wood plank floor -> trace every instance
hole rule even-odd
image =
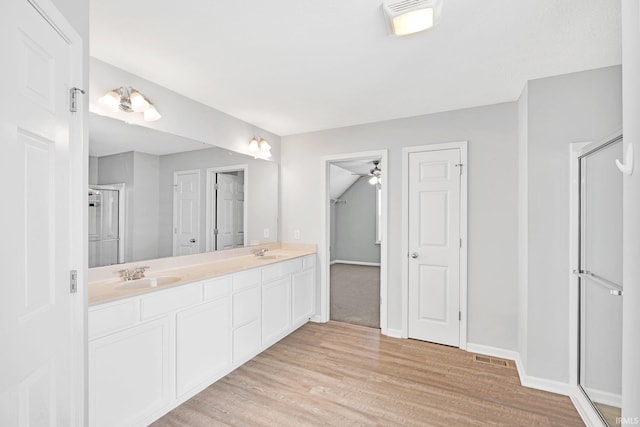
[[[335,322],[324,324],[309,323],[301,328],[154,423],[154,427],[227,425],[234,426],[392,426],[459,426],[490,425],[513,426],[583,426],[580,417],[567,397],[521,387],[513,362],[506,368],[475,362],[472,354],[455,348],[411,340],[403,340],[383,336],[375,329]]]

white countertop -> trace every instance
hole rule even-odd
[[[135,281],[125,282],[122,278],[92,281],[88,284],[88,300],[89,306],[95,305],[166,289],[210,278],[217,277],[292,259],[316,253],[317,251],[305,248],[282,248],[268,251],[263,258],[252,255],[244,255],[201,263],[180,266],[176,268],[154,271],[148,271],[144,276],[148,278],[169,277],[180,279],[172,283],[137,289],[120,288],[121,285],[135,283]]]

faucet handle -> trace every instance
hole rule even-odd
[[[125,270],[121,270],[117,273],[120,273],[123,278],[128,281],[132,279],[134,272],[129,269],[123,269]]]
[[[139,271],[144,273],[147,270],[151,268],[148,266],[139,266],[141,267],[136,267],[135,271]]]

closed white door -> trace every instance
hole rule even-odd
[[[410,153],[409,158],[409,307],[408,337],[453,346],[459,346],[460,323],[459,319],[460,303],[460,165],[460,149],[455,149]]]
[[[0,70],[0,84],[4,98],[0,106],[0,177],[4,184],[1,220],[5,226],[0,253],[2,265],[2,283],[0,290],[0,426],[76,426],[82,410],[81,390],[75,386],[82,375],[82,340],[73,330],[82,331],[82,323],[73,324],[74,317],[82,312],[81,297],[70,293],[70,270],[80,268],[82,259],[76,248],[86,248],[79,232],[81,186],[76,184],[82,175],[82,142],[76,131],[81,125],[81,117],[69,111],[69,96],[73,73],[79,69],[81,57],[67,37],[63,36],[44,17],[47,10],[55,12],[50,4],[40,13],[25,0],[3,0],[0,15],[0,49],[3,58]],[[58,28],[68,28],[68,23],[56,18]]]
[[[174,256],[195,254],[200,252],[199,238],[200,204],[200,170],[192,170],[188,171],[174,172],[174,249],[173,254]]]
[[[244,239],[243,223],[244,213],[244,197],[243,184],[239,176],[227,174],[217,173],[216,208],[216,227],[217,231],[216,250],[227,249],[242,246]]]

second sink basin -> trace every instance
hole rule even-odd
[[[115,287],[118,289],[136,289],[153,288],[159,286],[175,283],[181,280],[180,278],[176,277],[166,276],[161,277],[151,277],[143,278],[125,282]]]
[[[258,260],[276,260],[285,258],[285,256],[281,255],[263,255],[265,256],[260,256],[254,257]]]

